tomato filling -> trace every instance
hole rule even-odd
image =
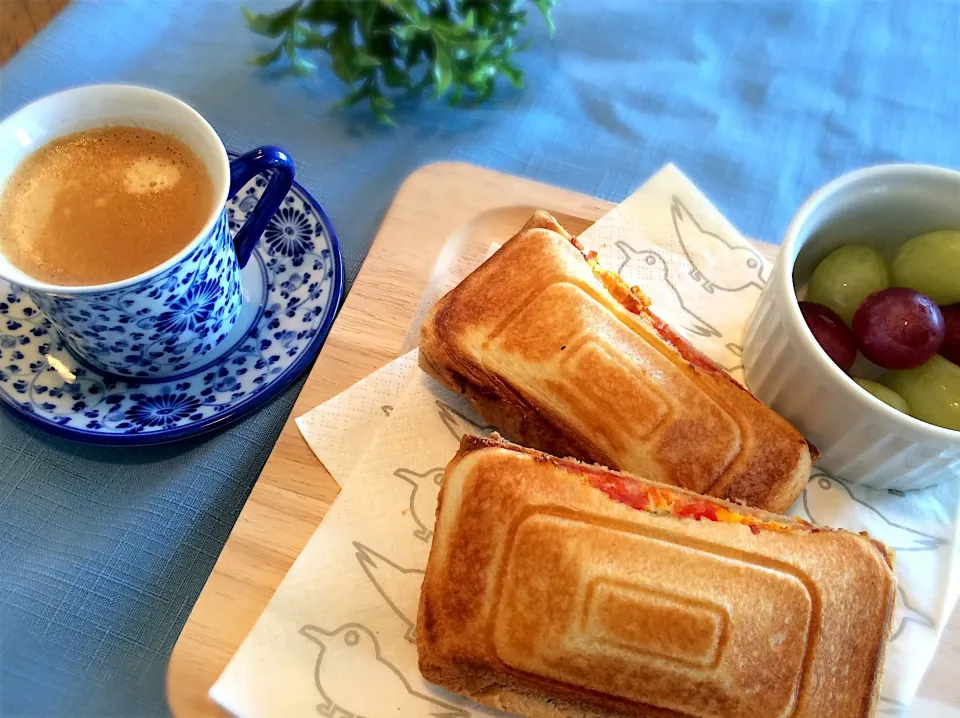
[[[601,491],[613,500],[639,510],[697,520],[707,520],[724,523],[738,523],[746,526],[755,534],[767,530],[782,533],[793,529],[814,530],[813,526],[806,521],[788,519],[788,523],[767,520],[732,510],[705,499],[698,499],[661,487],[646,485],[631,479],[611,474],[584,472],[590,484]]]

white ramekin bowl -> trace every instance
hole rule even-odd
[[[773,270],[747,326],[744,342],[745,379],[751,391],[799,429],[822,453],[819,466],[838,477],[877,488],[909,490],[927,487],[945,480],[960,478],[960,432],[931,425],[895,410],[866,392],[825,355],[808,329],[799,308],[797,294],[804,289],[813,270],[823,258],[839,245],[855,242],[871,245],[889,259],[898,246],[912,236],[939,229],[960,229],[960,172],[919,165],[882,165],[850,173],[827,184],[807,200],[790,223]]]

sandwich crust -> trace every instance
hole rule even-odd
[[[554,454],[639,473],[656,480],[773,511],[784,511],[804,488],[815,452],[799,433],[652,313],[641,290],[627,286],[616,274],[602,269],[550,215],[538,211],[518,234],[434,306],[421,329],[420,366],[448,388],[470,399],[476,411],[512,440]]]
[[[860,718],[875,712],[896,594],[892,551],[868,537],[820,527],[566,459],[557,459],[498,440],[466,437],[444,476],[431,552],[423,584],[417,624],[419,668],[427,680],[493,708],[538,718],[765,718],[774,716]],[[646,502],[650,493],[667,496],[669,508]],[[729,513],[746,519],[725,520]]]

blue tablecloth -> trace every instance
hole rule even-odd
[[[526,92],[503,91],[485,108],[455,111],[433,104],[399,115],[400,129],[379,128],[360,111],[340,114],[328,110],[342,89],[327,71],[311,81],[278,79],[245,63],[269,44],[245,30],[238,3],[221,0],[77,0],[0,73],[0,116],[42,95],[76,84],[131,81],[173,92],[204,113],[233,149],[271,142],[286,147],[297,161],[299,179],[323,204],[338,229],[350,279],[355,276],[389,202],[404,177],[419,165],[444,158],[473,162],[619,201],[666,161],[678,163],[744,234],[777,241],[798,204],[816,187],[839,173],[870,163],[904,160],[960,167],[960,2],[880,2],[791,0],[743,3],[563,0],[556,12],[557,35],[551,43],[542,37],[520,61],[529,78]],[[56,440],[0,411],[0,714],[46,716],[165,714],[164,673],[169,653],[295,399],[299,383],[271,405],[218,436],[150,450],[99,449]],[[279,4],[273,0],[248,0],[255,11]]]

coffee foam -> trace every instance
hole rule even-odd
[[[38,172],[25,177],[20,181],[4,188],[3,195],[0,199],[8,206],[3,215],[4,226],[2,230],[6,238],[15,246],[7,248],[17,253],[30,253],[30,238],[45,226],[54,208],[56,196],[59,192],[59,182],[52,182],[48,172]]]
[[[125,168],[123,175],[125,188],[128,193],[139,194],[158,192],[172,188],[180,181],[181,173],[176,163],[160,158],[145,156],[136,159]]]

